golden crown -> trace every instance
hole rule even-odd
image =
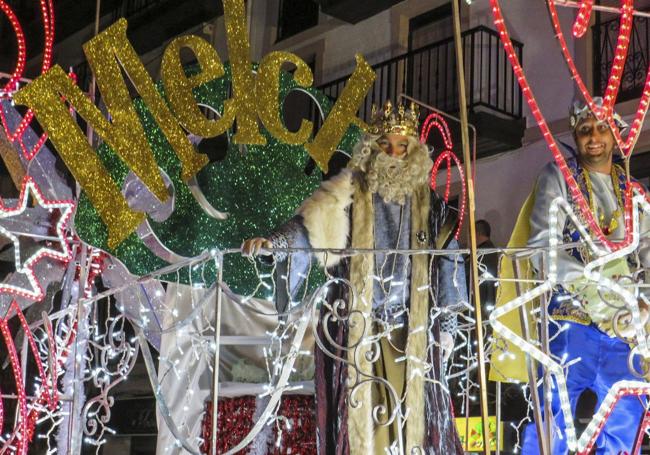
[[[399,103],[395,112],[392,102],[389,100],[385,102],[383,109],[379,111],[376,105],[372,104],[371,119],[369,133],[376,135],[395,134],[414,136],[418,136],[419,118],[419,107],[412,102],[407,110],[404,105]]]

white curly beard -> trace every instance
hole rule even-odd
[[[424,184],[428,181],[433,163],[429,157],[427,147],[419,143],[416,138],[410,137],[406,156],[402,158],[394,158],[382,151],[375,141],[370,138],[365,138],[355,149],[351,163],[352,169],[361,171],[364,175],[365,182],[369,191],[380,195],[385,202],[393,202],[402,205],[415,188]]]

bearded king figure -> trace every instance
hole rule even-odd
[[[308,250],[286,253],[273,252],[275,262],[289,261],[290,266],[284,278],[290,295],[298,288],[311,259],[310,249],[317,249],[316,258],[334,279],[327,292],[326,302],[321,306],[316,338],[315,364],[317,435],[318,452],[323,455],[407,453],[444,454],[463,454],[456,430],[444,373],[446,358],[453,349],[456,321],[455,312],[466,304],[467,297],[462,256],[451,251],[459,247],[454,237],[458,216],[430,187],[432,164],[428,148],[417,139],[419,113],[415,105],[394,107],[389,101],[380,111],[374,109],[369,132],[359,141],[346,168],[325,182],[297,210],[295,216],[268,236],[246,240],[242,246],[243,254],[252,256],[274,248],[303,248]]]

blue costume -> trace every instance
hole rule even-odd
[[[550,316],[555,323],[549,323],[550,347],[551,354],[569,364],[567,375],[567,387],[572,410],[574,414],[579,397],[588,388],[597,395],[597,409],[613,384],[621,380],[639,380],[628,370],[629,345],[612,334],[611,327],[612,308],[593,298],[588,302],[580,295],[572,295],[562,287],[558,287],[552,297],[548,309]],[[615,165],[612,175],[586,171],[573,159],[567,163],[587,200],[597,208],[596,218],[600,220],[616,220],[603,229],[611,239],[621,239],[624,233],[620,196],[625,186],[625,174]],[[610,454],[629,453],[634,445],[636,433],[645,409],[637,397],[624,397],[617,404],[598,437],[595,446],[597,454]],[[530,222],[532,231],[527,245],[535,247],[548,246],[549,227],[548,210],[552,201],[559,196],[573,204],[575,213],[579,212],[572,201],[562,174],[555,163],[550,163],[543,171],[538,180],[535,192],[535,203]],[[557,271],[559,279],[565,284],[581,278],[584,265],[589,259],[586,247],[581,246],[569,251],[558,251]],[[568,454],[564,417],[561,410],[559,396],[555,387],[551,403],[554,420],[551,454]],[[538,437],[535,425],[530,423],[525,430],[522,454],[539,454]],[[581,241],[579,233],[568,217],[559,217],[558,221],[563,228],[563,238],[566,243]],[[644,218],[641,223],[642,243],[639,254],[642,264],[647,267],[645,240],[646,222]],[[540,401],[544,402],[543,387],[539,387]],[[578,306],[574,305],[576,299],[582,303]],[[567,328],[558,333],[562,325]]]

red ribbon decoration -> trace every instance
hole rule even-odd
[[[628,182],[628,187],[625,193],[625,238],[619,242],[612,242],[606,237],[591,211],[588,203],[569,169],[556,141],[552,134],[535,98],[513,47],[501,10],[499,0],[490,0],[495,24],[507,55],[523,94],[555,160],[568,185],[572,199],[578,207],[584,219],[598,240],[604,244],[609,250],[614,251],[629,245],[632,240],[631,211],[632,207],[631,200],[633,187],[642,194],[646,194],[641,186]],[[635,119],[622,152],[628,157],[637,139],[639,132],[649,105],[650,93],[650,69],[646,79],[646,84]],[[598,118],[603,118],[603,113],[608,109],[600,109],[595,106],[575,68],[572,64],[572,59],[567,59],[573,76],[588,103]],[[549,9],[554,24],[559,25],[554,0],[548,0]],[[618,143],[621,134],[616,127],[612,116],[608,115],[606,119],[612,128]],[[564,53],[569,51],[560,29],[557,35]],[[626,0],[624,4],[623,15],[627,17],[633,13],[625,5],[631,0]]]
[[[3,88],[2,92],[11,93],[16,91],[24,72],[26,56],[25,36],[21,25],[13,10],[4,0],[0,0],[0,8],[10,21],[16,37],[18,50],[16,67],[10,79]],[[29,151],[23,142],[23,135],[33,120],[34,114],[29,109],[14,132],[9,131],[3,107],[0,104],[0,121],[3,125],[8,140],[13,143],[18,142],[27,161],[32,160],[47,140],[47,133],[42,134],[37,144]],[[43,23],[45,40],[44,41],[43,59],[41,67],[41,73],[45,72],[50,68],[52,60],[52,52],[55,29],[53,0],[40,0],[40,7]]]
[[[447,170],[447,176],[444,196],[443,199],[448,204],[451,188],[451,180],[452,160],[457,166],[461,182],[461,197],[460,201],[458,225],[454,237],[457,241],[458,240],[464,219],[466,204],[466,193],[467,189],[465,178],[460,160],[453,152],[453,144],[449,127],[444,118],[437,113],[432,113],[428,115],[423,124],[420,137],[420,142],[425,144],[428,139],[431,129],[434,127],[438,130],[443,141],[445,149],[436,159],[431,172],[430,186],[433,191],[437,186],[437,176],[443,160],[446,160]]]
[[[624,140],[613,119],[613,109],[621,82],[621,77],[625,64],[633,21],[633,0],[622,0],[620,29],[613,61],[612,69],[609,76],[602,107],[596,106],[585,84],[576,67],[563,34],[555,5],[555,0],[547,0],[554,31],[566,63],[572,77],[590,109],[599,121],[605,121],[610,125],[617,144],[622,153],[626,157],[630,155],[638,139],[640,132],[650,101],[650,70],[647,74],[644,90],[638,108],[626,139]],[[580,10],[591,13],[591,7],[588,0],[584,0]],[[582,20],[578,15],[578,21]]]
[[[5,318],[0,318],[0,331],[6,345],[17,391],[19,413],[18,426],[10,435],[4,444],[4,449],[17,443],[19,455],[27,454],[29,443],[33,440],[35,428],[39,413],[38,408],[47,403],[52,411],[57,408],[58,402],[58,394],[56,382],[50,379],[55,377],[46,375],[34,337],[21,309],[17,302],[13,301]],[[29,406],[24,384],[21,367],[16,348],[7,322],[15,313],[18,317],[21,326],[29,345],[38,370],[41,386],[40,393]],[[0,431],[3,425],[3,408],[2,401],[0,398]],[[58,353],[54,350],[49,354],[56,359]],[[55,341],[51,340],[50,346],[55,346]]]

